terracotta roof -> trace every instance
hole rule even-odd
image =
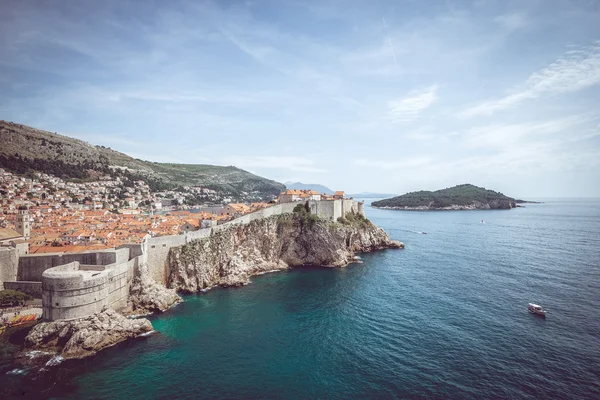
[[[22,236],[21,234],[12,229],[8,228],[0,228],[0,240],[5,240],[21,238]]]

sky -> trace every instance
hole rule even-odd
[[[0,118],[75,137],[150,161],[234,165],[279,182],[292,181],[323,184],[337,191],[401,193],[417,190],[434,190],[468,182],[516,197],[600,197],[600,0],[484,0],[462,1],[381,0],[165,1],[42,1],[0,0]]]

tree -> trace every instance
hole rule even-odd
[[[24,304],[27,300],[31,300],[34,298],[27,294],[21,292],[10,290],[2,290],[0,293],[0,307],[10,307],[19,305]]]

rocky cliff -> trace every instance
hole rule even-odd
[[[50,351],[59,355],[66,359],[73,358],[82,358],[93,355],[103,349],[153,330],[151,323],[146,319],[128,319],[112,309],[107,309],[102,312],[83,318],[72,320],[60,320],[52,322],[43,322],[34,326],[25,339],[25,348],[31,350],[41,350]]]
[[[125,310],[125,314],[148,314],[156,312],[161,312],[166,310],[173,305],[182,301],[174,289],[167,289],[162,285],[155,282],[151,277],[145,265],[137,269],[130,289],[130,293],[127,310]]]
[[[209,288],[216,285],[231,286],[246,284],[251,276],[274,270],[282,270],[292,267],[307,266],[342,267],[353,261],[355,253],[371,251],[388,248],[402,248],[404,244],[390,239],[384,230],[374,225],[362,217],[356,217],[352,221],[344,220],[343,223],[320,220],[310,215],[285,214],[255,221],[245,225],[234,226],[219,232],[210,237],[181,246],[172,248],[169,256],[167,285],[179,291],[192,292]]]

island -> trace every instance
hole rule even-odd
[[[374,202],[371,205],[376,208],[403,210],[471,210],[494,209],[511,209],[517,207],[517,203],[515,199],[498,192],[490,190],[470,184],[461,184],[453,187],[435,191],[420,191],[407,193],[402,195]]]

